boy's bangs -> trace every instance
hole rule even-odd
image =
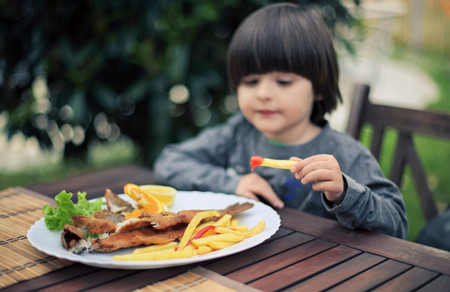
[[[270,34],[264,35],[261,32],[252,39],[248,39],[248,43],[243,47],[247,48],[241,52],[240,61],[237,65],[241,74],[239,74],[241,77],[250,74],[262,74],[275,71],[284,72],[288,72],[292,71],[289,60],[290,59],[284,49],[280,44],[280,38]]]
[[[242,77],[252,74],[263,74],[271,72],[292,72],[306,77],[311,78],[311,62],[315,57],[310,53],[306,53],[307,49],[299,39],[303,37],[298,35],[294,38],[285,37],[293,32],[283,31],[282,25],[272,25],[263,26],[258,29],[253,31],[251,35],[239,39],[230,47],[229,56],[229,73],[233,87],[236,88],[240,82]]]

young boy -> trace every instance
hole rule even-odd
[[[331,112],[341,99],[338,84],[338,65],[331,37],[323,21],[314,11],[305,9],[292,4],[275,4],[263,8],[250,15],[240,26],[233,37],[228,54],[228,73],[232,89],[236,91],[241,112],[230,118],[225,124],[205,130],[196,137],[177,145],[169,145],[162,153],[154,165],[157,180],[183,190],[209,191],[234,194],[257,200],[261,198],[277,208],[288,206],[320,216],[336,219],[347,228],[369,230],[404,238],[407,234],[407,221],[401,193],[395,185],[384,177],[376,160],[365,147],[346,134],[332,130],[324,118],[325,114]],[[276,159],[290,159],[298,162],[289,171],[263,167],[258,167],[251,173],[250,158],[255,155]]]

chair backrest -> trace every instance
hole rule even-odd
[[[434,111],[410,109],[371,103],[369,99],[370,86],[363,84],[357,84],[354,91],[350,115],[346,131],[356,139],[360,139],[362,126],[366,123],[372,125],[373,131],[370,148],[373,155],[379,160],[384,134],[386,128],[392,128],[397,131],[398,137],[391,168],[389,178],[401,188],[403,174],[406,164],[409,165],[420,199],[425,217],[428,221],[438,214],[437,208],[432,193],[428,184],[426,174],[423,167],[414,145],[413,136],[414,133],[446,139],[450,139],[450,113]]]

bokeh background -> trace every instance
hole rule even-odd
[[[136,0],[98,1],[0,0],[0,187],[25,186],[120,164],[136,163],[151,167],[156,157],[165,145],[182,141],[203,129],[221,122],[238,110],[235,96],[230,90],[226,76],[226,51],[233,32],[245,17],[262,6],[280,1],[240,0],[165,0],[158,1]],[[345,102],[329,117],[332,127],[344,131],[347,120],[352,88],[356,82],[369,82],[376,102],[416,108],[450,110],[450,0],[374,0],[370,1],[305,0],[292,2],[302,5],[317,5],[335,37],[341,68],[341,88]],[[450,205],[450,184],[449,175],[450,147],[448,143],[418,137],[418,147],[441,211]],[[407,172],[403,189],[411,226],[409,239],[413,241],[424,222],[410,176]],[[385,148],[381,167],[388,168],[395,137],[394,133]]]

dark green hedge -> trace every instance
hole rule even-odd
[[[111,141],[122,135],[129,137],[141,148],[144,162],[151,164],[162,147],[170,142],[176,142],[196,134],[201,128],[221,122],[234,110],[226,77],[225,59],[227,47],[233,32],[246,16],[261,6],[278,1],[200,0],[140,0],[96,1],[92,0],[62,1],[36,0],[0,1],[0,111],[8,114],[6,129],[10,136],[18,132],[37,137],[43,147],[61,147],[66,158],[85,156],[90,143],[94,141]],[[339,23],[349,26],[355,21],[339,1],[293,1],[306,6],[313,2],[323,8],[324,16],[332,29]],[[169,93],[174,88],[188,89],[189,99],[183,103],[174,103],[168,99]]]

